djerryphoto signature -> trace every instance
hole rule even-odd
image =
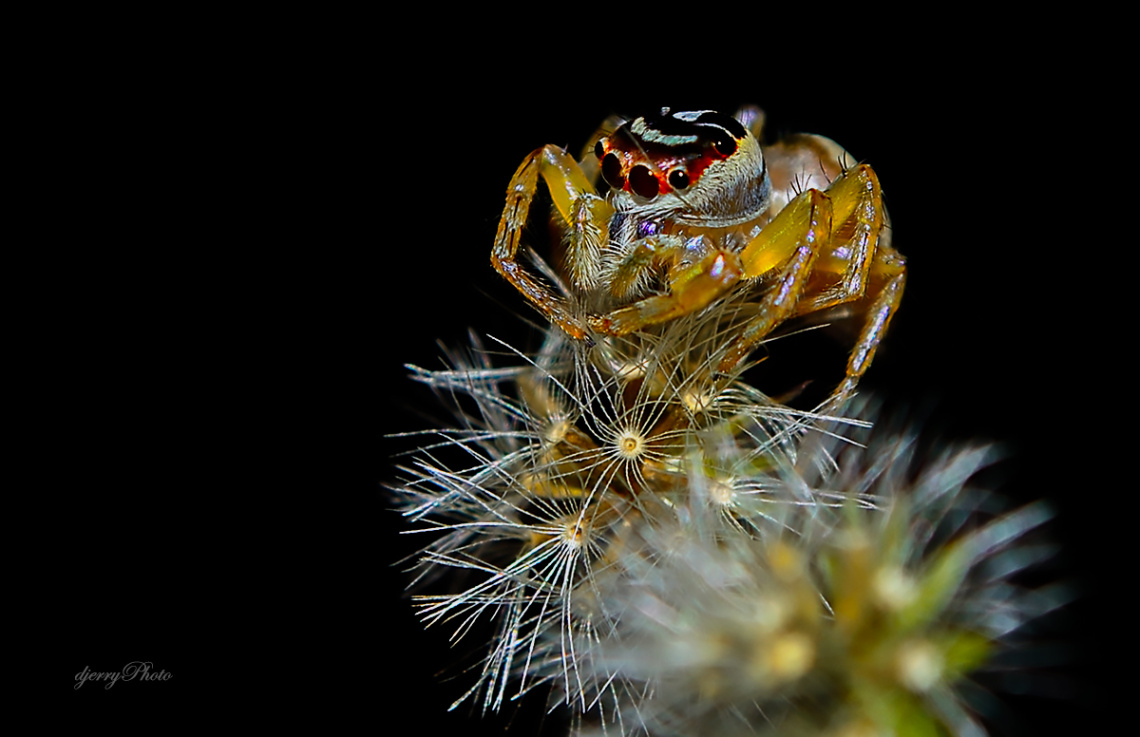
[[[98,682],[104,682],[104,688],[109,689],[120,681],[126,682],[134,680],[145,681],[168,681],[173,675],[163,669],[155,671],[153,663],[146,661],[133,661],[125,666],[119,671],[109,671],[105,672],[93,671],[87,666],[75,676],[76,682],[74,688],[78,691],[87,681]]]

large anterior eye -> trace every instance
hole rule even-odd
[[[631,189],[637,194],[642,197],[649,198],[655,197],[659,192],[659,182],[647,166],[638,164],[632,168],[629,175],[629,181]]]
[[[614,189],[623,189],[625,181],[622,172],[621,163],[616,155],[612,152],[604,156],[602,163],[602,175],[606,182]]]

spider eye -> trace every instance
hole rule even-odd
[[[690,181],[687,172],[683,169],[675,169],[668,174],[668,181],[671,187],[675,189],[683,189],[689,186]]]
[[[606,182],[614,189],[623,189],[625,181],[622,172],[621,164],[617,156],[612,153],[608,153],[602,161],[602,175]]]
[[[717,152],[726,157],[734,153],[737,149],[737,144],[735,140],[731,138],[722,138],[715,141],[713,145]]]
[[[649,198],[655,197],[659,191],[659,182],[647,166],[641,165],[637,165],[630,170],[629,181],[632,190],[638,195],[642,197]]]
[[[603,143],[601,138],[596,143],[594,149],[594,153],[596,157],[600,160],[604,157],[605,153]]]

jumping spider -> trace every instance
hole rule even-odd
[[[905,259],[891,247],[877,174],[865,163],[846,168],[847,152],[828,138],[803,134],[766,147],[758,142],[764,114],[746,106],[733,117],[712,111],[673,111],[665,107],[659,114],[605,124],[580,164],[560,148],[549,144],[529,154],[513,175],[491,255],[492,265],[554,324],[575,340],[590,341],[629,334],[705,308],[741,284],[757,284],[755,311],[715,358],[716,374],[726,376],[775,328],[793,317],[825,311],[861,314],[864,320],[847,363],[846,376],[832,395],[839,401],[849,396],[870,364],[904,293]],[[546,181],[565,240],[563,297],[523,269],[516,257],[539,177]],[[598,171],[610,190],[602,197],[595,187]]]

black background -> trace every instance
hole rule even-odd
[[[998,47],[991,36],[939,41],[915,55],[866,36],[782,52],[756,47],[736,58],[651,37],[591,45],[576,30],[556,36],[573,54],[527,36],[407,33],[414,46],[387,53],[400,29],[364,34],[350,20],[317,27],[247,25],[239,34],[153,34],[97,47],[63,71],[49,101],[60,114],[28,113],[52,142],[36,180],[48,204],[34,245],[45,253],[42,346],[35,423],[50,448],[38,496],[48,502],[32,527],[50,565],[35,577],[34,623],[63,656],[50,675],[68,716],[93,724],[237,723],[248,726],[360,724],[386,732],[493,734],[513,720],[516,734],[533,734],[542,704],[482,720],[445,710],[468,681],[443,681],[456,659],[443,631],[422,631],[412,614],[395,561],[414,549],[381,486],[396,477],[391,456],[408,445],[387,433],[427,428],[439,412],[429,392],[407,380],[403,363],[438,367],[437,343],[463,345],[468,328],[526,346],[535,315],[491,269],[487,260],[507,181],[526,153],[547,142],[577,149],[608,113],[638,114],[656,107],[734,109],[751,102],[768,111],[770,133],[809,131],[831,136],[878,172],[910,275],[904,304],[864,386],[927,416],[932,433],[949,440],[996,440],[1010,452],[993,477],[1016,502],[1048,497],[1058,512],[1053,534],[1065,547],[1049,574],[1073,581],[1083,596],[1052,620],[1046,636],[1063,645],[1066,661],[1037,680],[1034,693],[1006,698],[1035,735],[1091,725],[1112,707],[1113,649],[1127,627],[1109,589],[1125,559],[1119,509],[1134,484],[1115,480],[1122,460],[1111,449],[1131,422],[1110,420],[1121,396],[1103,334],[1117,313],[1105,296],[1119,267],[1108,256],[1121,222],[1087,153],[1105,151],[1104,102],[1096,86],[1032,44]],[[72,686],[79,670],[111,671],[137,659],[174,674],[168,682]]]

